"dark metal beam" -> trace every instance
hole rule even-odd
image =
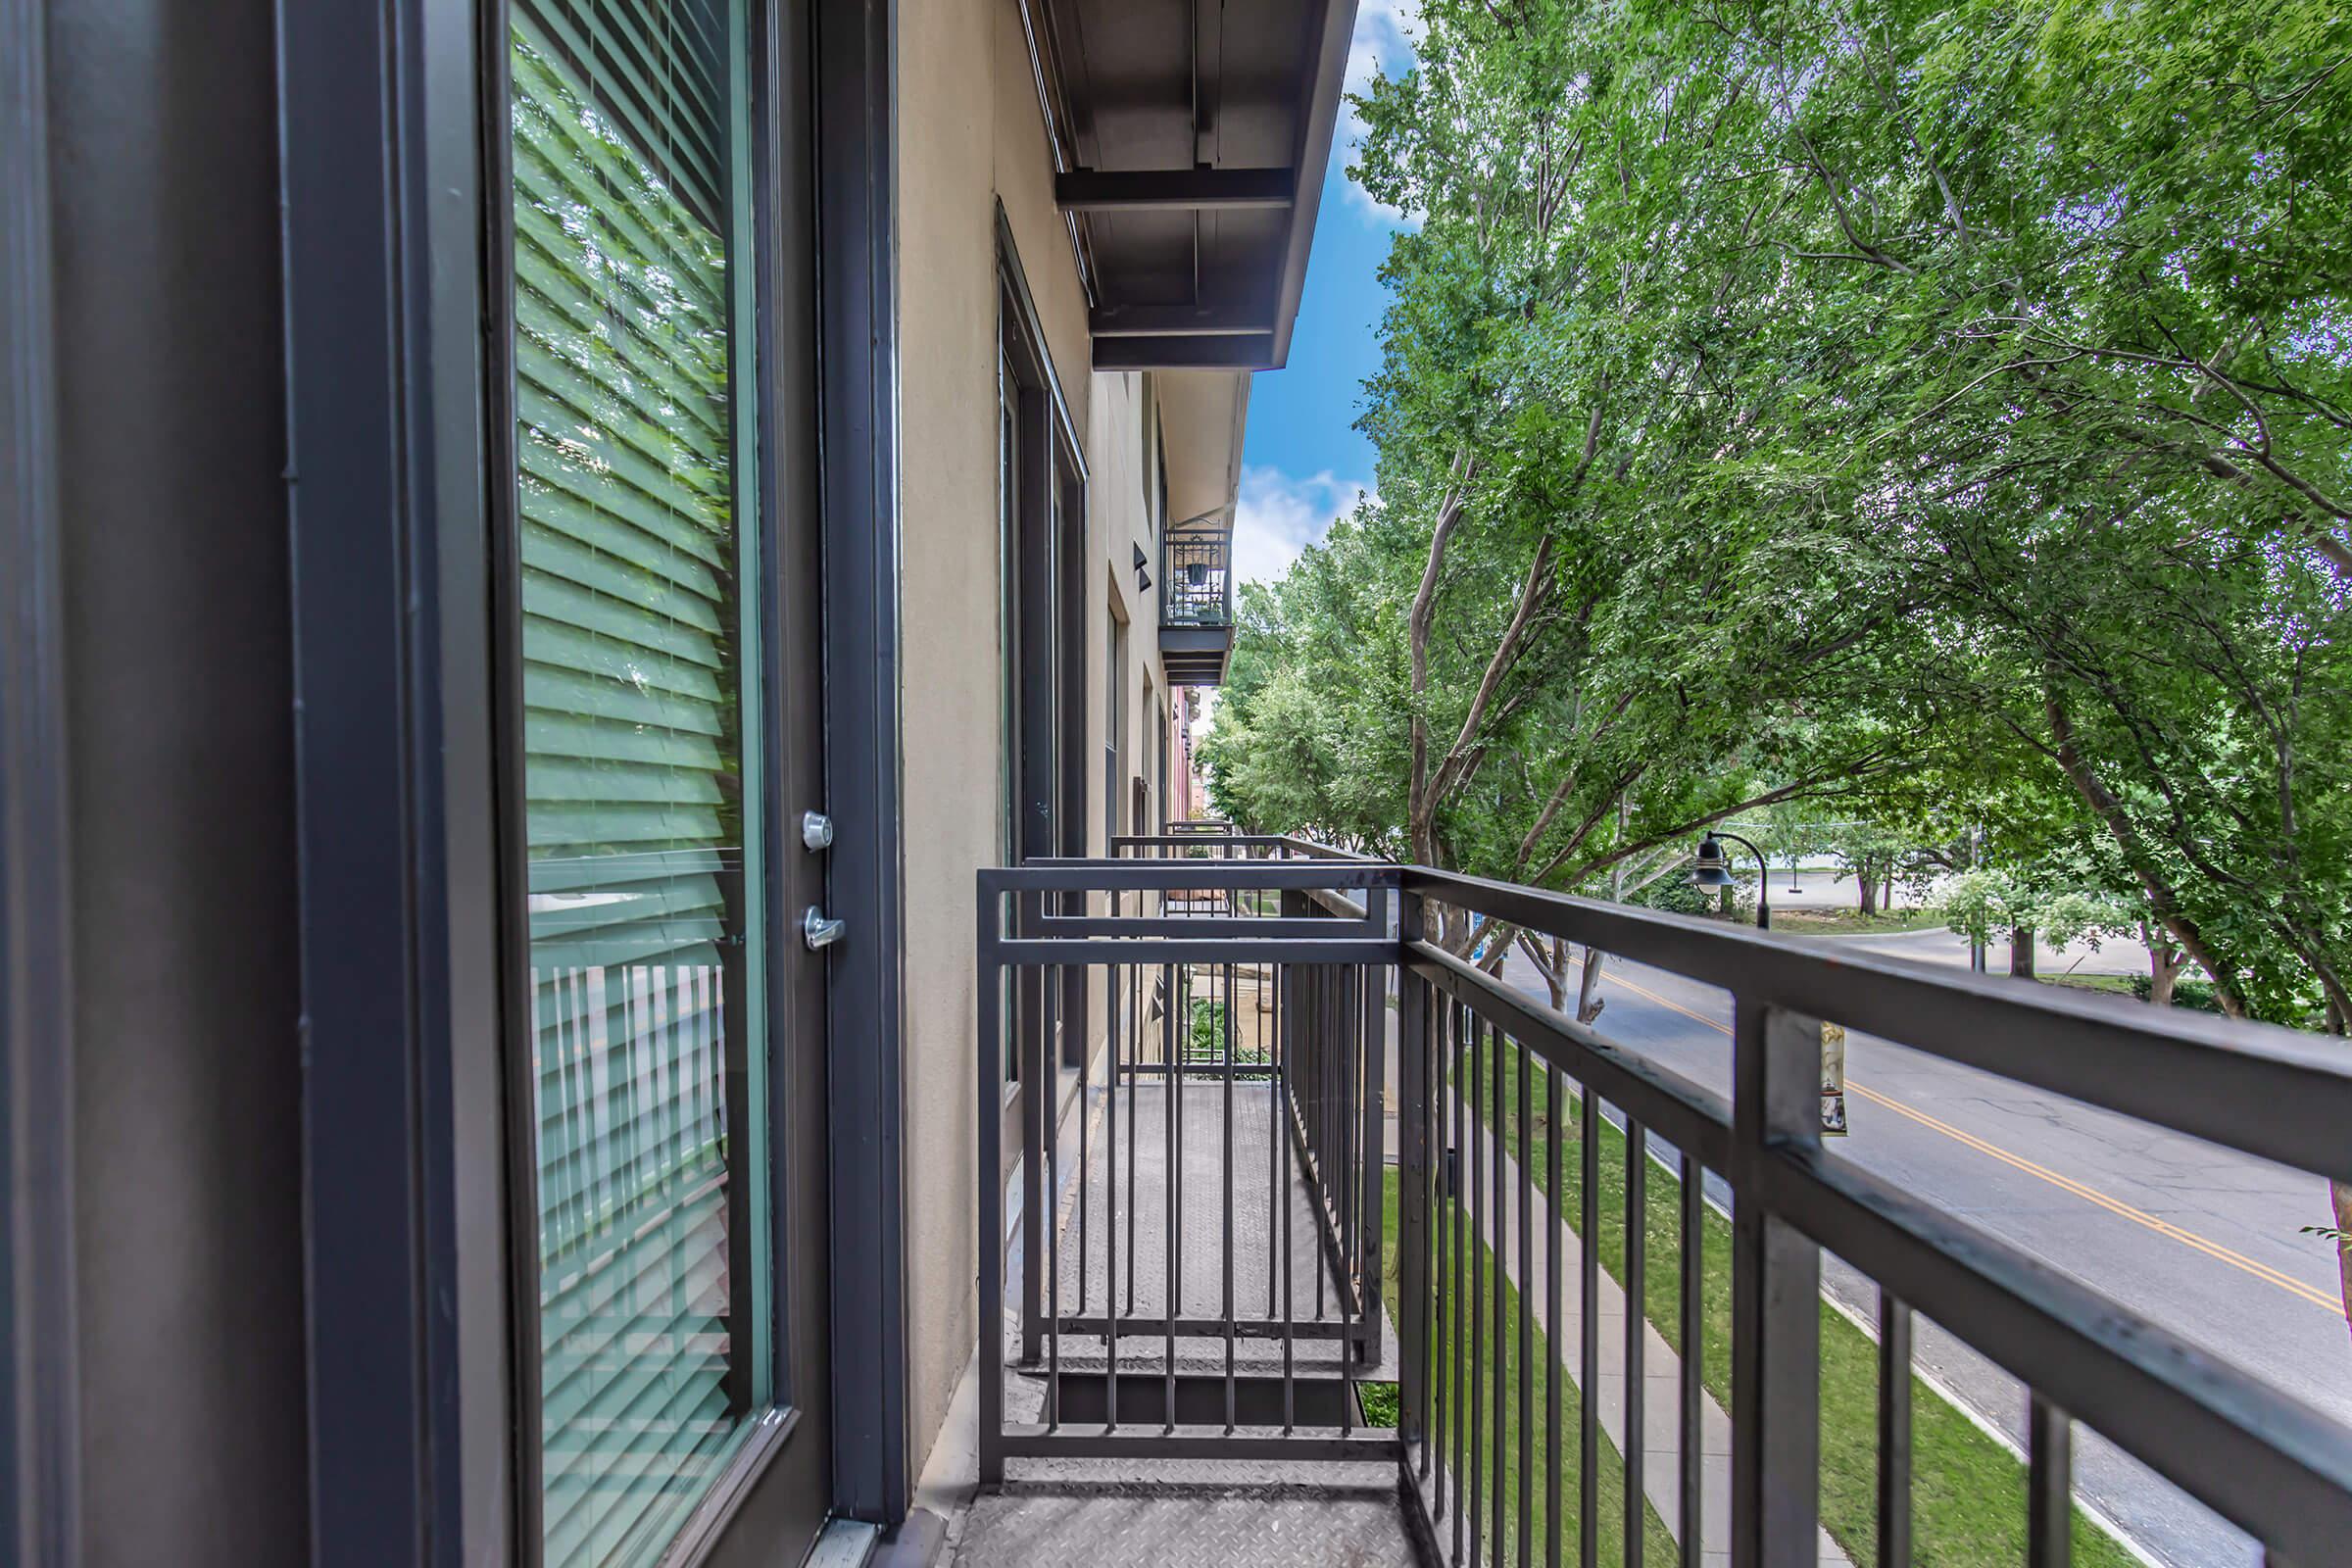
[[[1263,304],[1217,303],[1197,305],[1119,304],[1099,306],[1091,313],[1090,325],[1094,335],[1137,337],[1196,337],[1245,335],[1270,336],[1274,328],[1272,308]]]
[[[1241,169],[1199,168],[1188,170],[1112,172],[1069,171],[1055,175],[1055,203],[1064,211],[1191,210],[1291,207],[1296,199],[1297,175],[1290,168]]]
[[[1094,343],[1093,368],[1098,370],[1161,369],[1257,369],[1273,366],[1273,335],[1256,333],[1242,335],[1157,336],[1098,336]]]

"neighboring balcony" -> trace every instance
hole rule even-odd
[[[2352,1174],[2352,1070],[2332,1047],[2268,1028],[1903,961],[1725,924],[1343,856],[1300,841],[1199,832],[1114,841],[1115,859],[1043,861],[979,874],[979,1227],[983,1255],[972,1499],[950,1534],[959,1567],[1589,1563],[1786,1568],[1838,1564],[2128,1562],[2123,1546],[2074,1502],[2080,1433],[2088,1464],[2142,1463],[2252,1538],[2231,1563],[2338,1564],[2352,1536],[2352,1433],[2316,1406],[2006,1239],[1984,1215],[1867,1170],[1824,1140],[1824,1029],[1981,1072],[1989,1092],[2072,1096],[2112,1119],[2114,1144],[2155,1160],[2189,1139],[2339,1179]],[[1730,1020],[1721,1086],[1686,1078],[1629,1037],[1570,1021],[1481,963],[1477,932],[1543,934],[1714,993]],[[2028,1430],[2020,1457],[1966,1433],[1927,1381],[1957,1342],[2014,1376]],[[1075,1012],[1100,1044],[1070,1080],[1046,1069],[1058,1021]],[[1875,1311],[1833,1312],[1822,1292],[1828,1269],[1869,1281]],[[2007,1516],[1996,1541],[1953,1536],[1954,1494]]]
[[[1169,529],[1162,540],[1160,651],[1169,679],[1176,686],[1220,686],[1234,638],[1231,562],[1232,525],[1224,522]]]

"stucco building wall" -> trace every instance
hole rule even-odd
[[[1065,716],[1064,744],[1079,746],[1087,782],[1084,825],[1091,854],[1104,852],[1105,791],[1143,774],[1158,802],[1152,742],[1158,707],[1172,704],[1158,657],[1156,479],[1149,470],[1145,407],[1159,397],[1153,376],[1091,370],[1087,309],[1063,220],[1053,200],[1053,167],[1017,0],[901,0],[898,174],[902,456],[903,807],[906,831],[905,1120],[910,1460],[919,1472],[974,1346],[975,990],[972,887],[975,868],[1003,860],[997,787],[1006,739],[999,730],[1002,661],[998,395],[998,218],[1000,203],[1087,469],[1083,711]],[[1169,434],[1190,471],[1233,471],[1245,377],[1215,376],[1205,404],[1223,413]],[[1104,779],[1109,679],[1127,686],[1121,779]],[[1110,614],[1128,622],[1126,667],[1108,670]],[[1086,1020],[1091,1050],[1104,1038],[1101,996]],[[1144,550],[1153,588],[1138,589],[1135,550]]]

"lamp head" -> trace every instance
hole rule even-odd
[[[1723,844],[1710,833],[1703,837],[1695,855],[1692,876],[1695,885],[1706,888],[1724,888],[1736,883]]]

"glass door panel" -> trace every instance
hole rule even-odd
[[[659,1559],[770,1399],[763,929],[758,475],[747,204],[748,39],[743,0],[517,0],[511,36],[514,383],[534,1111],[544,1547],[547,1564],[640,1565]]]

